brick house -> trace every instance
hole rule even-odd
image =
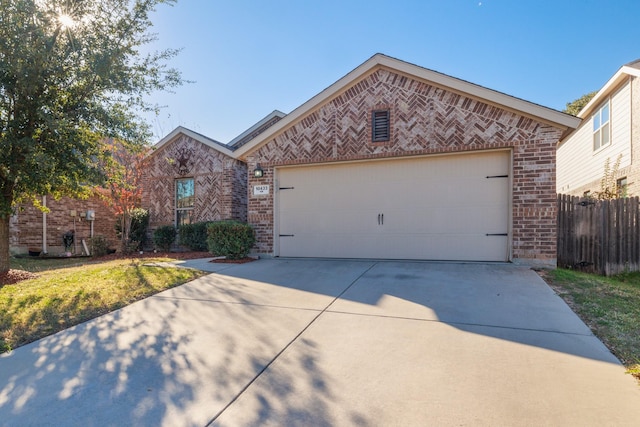
[[[607,161],[612,165],[620,158],[620,167],[616,178],[618,187],[629,195],[640,195],[640,118],[640,59],[621,67],[596,94],[592,99],[577,115],[583,121],[578,128],[559,143],[557,157],[557,189],[558,193],[580,196],[601,191],[600,182],[604,174],[604,166]]]
[[[143,206],[150,210],[151,228],[199,221],[231,218],[248,221],[256,230],[257,242],[254,251],[265,256],[500,261],[556,263],[556,144],[580,124],[578,118],[384,55],[377,54],[287,115],[276,111],[225,145],[180,126],[160,141],[148,160]]]
[[[257,252],[275,256],[306,256],[364,258],[556,262],[556,225],[555,158],[557,142],[580,124],[575,117],[386,56],[377,54],[233,153],[235,157],[247,163],[249,172],[248,222],[255,227],[257,234]]]
[[[118,240],[115,230],[116,217],[112,209],[98,197],[91,197],[87,199],[77,199],[65,197],[57,200],[49,196],[44,196],[41,203],[49,208],[50,213],[45,213],[32,205],[25,204],[17,207],[16,213],[10,218],[10,251],[15,254],[24,254],[29,251],[40,252],[51,255],[59,255],[65,252],[63,241],[63,234],[73,230],[75,237],[71,252],[75,254],[84,254],[83,241],[89,246],[91,237],[96,236],[103,236],[113,249],[118,247]],[[93,212],[93,220],[87,220],[87,212]]]
[[[144,170],[142,206],[150,211],[150,230],[165,225],[179,226],[187,223],[227,219],[247,221],[247,168],[245,163],[235,158],[232,152],[282,118],[284,113],[274,111],[228,144],[224,144],[182,127],[178,127],[157,143],[146,161]]]

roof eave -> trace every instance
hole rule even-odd
[[[237,158],[246,159],[247,155],[284,129],[299,119],[305,114],[325,102],[373,69],[378,66],[388,68],[424,80],[429,81],[439,86],[467,94],[485,101],[505,107],[554,125],[562,129],[567,133],[578,127],[581,120],[571,115],[539,105],[456,78],[381,54],[376,54],[334,83],[304,103],[262,134],[235,151]]]
[[[164,137],[153,146],[151,153],[147,156],[151,156],[165,145],[176,138],[179,134],[183,134],[205,145],[230,157],[235,157],[232,150],[224,147],[221,143],[217,143],[214,141],[185,127],[179,126],[174,129],[174,130]]]
[[[577,116],[582,119],[590,116],[596,106],[600,104],[617,86],[630,76],[640,77],[640,69],[624,65],[619,69],[584,107],[580,111]]]

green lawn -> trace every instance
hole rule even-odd
[[[12,268],[37,272],[37,278],[0,287],[0,354],[43,337],[117,309],[166,289],[185,283],[205,273],[195,270],[167,267],[154,267],[142,265],[150,261],[160,261],[169,259],[126,259],[94,263],[88,262],[84,264],[82,259],[46,260],[12,259]]]
[[[558,269],[543,274],[544,278],[590,328],[621,361],[636,378],[640,379],[640,273],[631,273],[610,277],[605,277],[562,269]]]

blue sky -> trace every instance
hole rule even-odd
[[[170,64],[181,70],[185,79],[195,81],[179,88],[172,94],[156,94],[150,100],[166,106],[158,116],[148,116],[156,141],[180,125],[224,143],[228,142],[275,109],[288,113],[378,52],[555,109],[563,109],[566,103],[590,91],[599,89],[622,65],[640,57],[640,0],[425,0],[421,1],[337,0],[314,1],[180,0],[173,7],[161,5],[152,17],[158,38],[155,47],[184,49]]]

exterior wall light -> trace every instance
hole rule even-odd
[[[255,169],[254,170],[254,177],[257,178],[261,178],[264,176],[264,172],[260,165],[261,164],[257,164]]]

